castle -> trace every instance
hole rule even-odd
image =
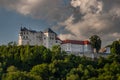
[[[37,45],[41,46],[40,45],[46,46],[44,47],[51,49],[52,47],[52,46],[56,45],[60,45],[62,51],[64,51],[68,53],[68,54],[72,54],[80,56],[84,56],[93,58],[97,58],[101,56],[104,57],[106,57],[110,52],[110,48],[108,47],[106,47],[105,51],[107,52],[103,52],[106,54],[95,54],[94,55],[93,50],[89,41],[87,40],[82,40],[84,41],[78,40],[68,40],[70,39],[65,40],[61,40],[54,31],[49,28],[45,29],[47,30],[41,31],[37,31],[29,29],[28,29],[24,27],[23,28],[21,27],[19,35],[18,44],[19,45],[30,45],[32,46]]]
[[[49,28],[48,28],[42,32],[43,31],[40,31],[30,30],[24,27],[25,28],[21,28],[20,31],[19,36],[18,45],[28,45],[26,44],[31,45],[42,45],[46,47],[46,48],[50,48],[51,49],[53,45],[60,45],[62,50],[67,52],[70,53],[77,53],[75,54],[80,53],[92,52],[92,49],[89,41],[87,40],[83,41],[77,40],[61,40],[54,31]]]
[[[39,32],[34,30],[30,30],[24,27],[25,28],[21,28],[19,35],[18,45],[28,45],[26,44],[31,45],[43,45],[47,48],[50,48],[54,45],[60,45],[62,43],[60,39],[58,38],[56,33],[54,32],[49,28],[47,29],[43,32],[39,31]]]

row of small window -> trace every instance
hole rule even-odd
[[[28,39],[28,36],[23,36],[22,39]]]
[[[23,36],[22,39],[28,39],[28,36]],[[42,37],[39,37],[39,40],[42,40]],[[50,38],[50,40],[54,40],[54,38]],[[58,41],[55,42],[58,43]],[[46,39],[45,37],[44,40]],[[36,38],[38,38],[37,36]]]
[[[26,32],[22,32],[19,34],[23,35],[27,35],[32,33]],[[42,36],[42,34],[39,35]],[[34,34],[33,32],[32,34]]]
[[[67,47],[69,48],[63,48],[66,50],[71,50],[71,48]],[[88,51],[90,49],[84,49],[84,51]],[[83,49],[80,49],[81,52]]]
[[[54,38],[52,37],[50,37],[50,40],[54,40]]]
[[[71,50],[71,48],[70,47],[66,47],[63,49],[67,50]]]
[[[21,32],[21,36],[22,35],[28,34],[28,32]]]
[[[29,39],[28,36],[23,36],[22,39]],[[42,37],[40,37],[39,40],[42,40]],[[36,38],[38,38],[37,36]]]
[[[56,39],[51,37],[48,39],[52,40]],[[46,39],[44,36],[44,41]]]
[[[41,36],[37,36],[35,37],[41,39],[43,37]]]

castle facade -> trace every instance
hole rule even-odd
[[[54,31],[49,28],[43,31],[44,32],[40,31],[30,30],[24,27],[25,28],[21,28],[20,30],[18,42],[18,45],[42,45],[46,47],[46,48],[50,48],[51,49],[53,45],[60,45],[62,50],[67,52],[70,53],[77,53],[75,54],[79,53],[93,52],[91,51],[93,51],[91,47],[90,42],[87,40],[83,41],[77,40],[61,40]]]

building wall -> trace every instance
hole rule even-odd
[[[52,48],[53,45],[60,45],[62,43],[60,39],[59,41],[56,37],[58,36],[54,33],[52,32],[38,32],[29,30],[25,28],[25,30],[21,30],[19,34],[18,46],[19,45],[28,45],[26,44],[33,45],[43,45],[48,48]]]
[[[74,52],[83,52],[84,48],[83,50],[83,45],[75,44],[71,44],[71,51]]]
[[[87,45],[77,44],[66,43],[61,45],[62,50],[67,51],[65,52],[78,53],[91,52],[92,52],[92,50],[91,45]]]
[[[61,45],[62,41],[60,40],[56,40],[55,46],[56,45]]]
[[[92,48],[90,44],[85,44],[84,47],[84,52],[92,52]]]
[[[38,32],[34,33],[36,32],[25,31],[21,31],[19,34],[18,46],[19,45],[28,45],[26,44],[33,45],[42,45],[43,41],[42,39],[43,35],[41,32]]]
[[[104,53],[110,54],[111,53],[110,48],[111,47],[106,47],[106,52]]]
[[[53,33],[44,33],[44,40],[43,40],[45,47],[50,48],[54,45],[56,44],[56,35]]]

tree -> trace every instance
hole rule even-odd
[[[3,73],[2,63],[0,61],[0,79]]]
[[[79,75],[77,74],[73,74],[69,76],[68,76],[66,80],[80,80]]]
[[[95,35],[94,35],[89,38],[90,40],[91,45],[94,50],[96,50],[97,54],[98,53],[101,47],[101,40],[99,36]]]
[[[42,54],[42,56],[41,56],[43,61],[49,63],[50,63],[52,58],[52,54],[50,50],[49,49],[45,49]]]
[[[61,49],[60,45],[55,45],[53,46],[52,47],[52,51],[55,53],[61,53]]]
[[[8,73],[3,75],[2,80],[44,80],[39,76],[33,75],[26,72],[17,71],[15,72],[8,72]]]
[[[8,46],[17,46],[17,43],[14,41],[12,41],[8,43]]]
[[[19,71],[15,66],[11,66],[7,68],[7,72],[2,75],[2,80],[42,80],[41,76],[36,76],[38,75],[31,74],[25,71],[23,72],[24,71]]]
[[[38,76],[41,76],[44,80],[48,80],[49,76],[49,69],[48,64],[42,63],[44,64],[37,65],[32,68],[30,72],[32,72],[30,73]]]
[[[111,49],[111,53],[116,54],[120,54],[120,46],[119,41],[114,41],[112,44]]]
[[[18,71],[16,67],[15,66],[11,66],[7,68],[7,72],[14,72]]]
[[[61,53],[61,49],[60,45],[56,45],[52,46],[52,51],[51,49],[52,53],[52,61],[56,59],[58,60],[59,59],[63,59],[63,54]]]

